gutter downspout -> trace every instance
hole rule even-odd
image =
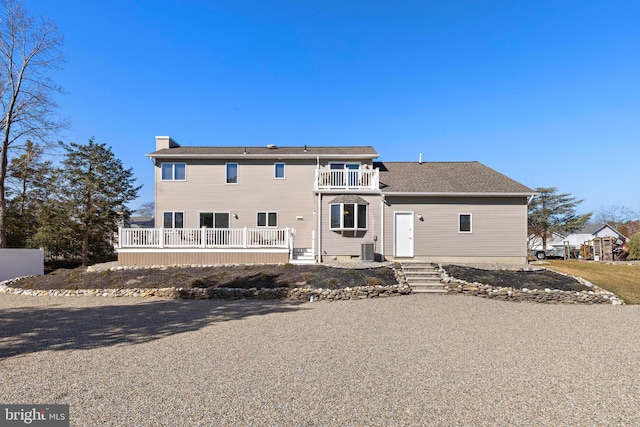
[[[527,237],[525,240],[525,260],[527,260],[529,255],[529,249],[528,228],[528,211],[527,214],[527,232],[524,233]],[[537,194],[532,194],[532,195],[528,197],[527,204],[528,207],[536,195]],[[543,247],[543,251],[546,251],[546,241]],[[528,260],[527,263],[528,265]]]
[[[385,205],[386,201],[385,196],[383,193],[381,196],[381,228],[380,243],[380,247],[381,261],[385,261],[384,242],[384,235],[385,213]]]
[[[318,228],[317,245],[318,251],[317,258],[318,262],[322,262],[322,209],[321,211],[322,205],[322,193],[319,192],[318,195],[317,217],[318,219]]]

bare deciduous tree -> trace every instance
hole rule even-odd
[[[148,202],[146,202],[141,205],[135,211],[136,214],[146,216],[154,216],[155,212],[155,203],[152,201]]]
[[[609,224],[611,226],[617,229],[624,225],[627,222],[637,218],[638,214],[630,208],[626,206],[613,205],[611,206],[600,206],[596,211],[593,219],[595,223]]]
[[[13,0],[0,0],[0,105],[2,117],[0,123],[1,140],[0,151],[0,247],[7,247],[7,231],[6,222],[7,216],[6,185],[10,147],[28,137],[34,141],[45,141],[47,137],[59,130],[65,124],[54,116],[57,105],[53,98],[55,94],[62,92],[61,88],[52,82],[49,72],[60,67],[64,61],[64,56],[61,52],[62,38],[58,33],[54,24],[41,20],[37,21],[27,13],[20,3]]]

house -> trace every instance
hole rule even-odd
[[[153,216],[146,215],[144,216],[132,216],[126,221],[128,228],[153,228],[155,225],[155,221]]]
[[[579,230],[566,236],[563,240],[568,242],[568,245],[574,248],[580,248],[581,245],[598,237],[613,237],[617,240],[619,240],[621,244],[629,240],[614,228],[607,224],[587,224],[586,226]]]
[[[147,155],[155,164],[155,229],[121,229],[119,233],[119,263],[123,265],[310,262],[380,260],[420,260],[436,262],[525,264],[527,254],[527,205],[534,192],[529,188],[477,162],[378,162],[378,152],[371,146],[301,147],[245,147],[181,146],[169,137],[156,137],[156,150]]]

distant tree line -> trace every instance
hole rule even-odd
[[[85,266],[91,261],[101,260],[113,256],[117,229],[127,220],[131,213],[126,204],[134,200],[140,188],[134,185],[135,180],[131,169],[125,169],[122,163],[104,143],[96,143],[92,137],[86,144],[71,143],[60,145],[65,152],[63,161],[57,166],[45,159],[42,147],[28,140],[24,154],[12,159],[8,171],[7,242],[9,247],[24,248],[45,248],[49,256],[70,259],[81,259]]]

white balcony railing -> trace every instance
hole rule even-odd
[[[290,228],[265,229],[251,228],[227,228],[223,229],[203,228],[119,228],[119,248],[278,248],[291,249],[293,245],[294,230]]]
[[[315,190],[347,189],[352,190],[377,190],[379,187],[379,169],[327,169],[317,168],[316,173]]]

